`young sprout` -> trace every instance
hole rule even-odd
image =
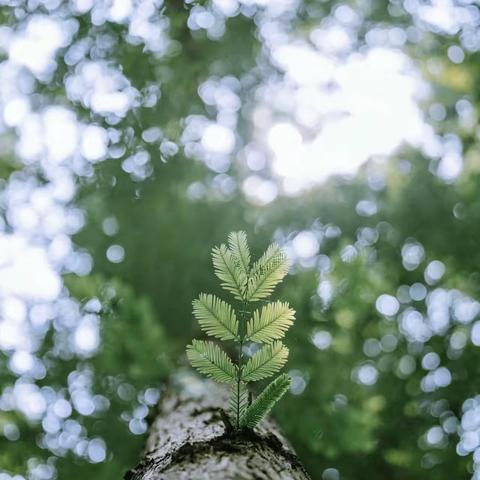
[[[222,281],[221,286],[233,295],[237,305],[236,310],[228,303],[214,295],[201,293],[193,303],[193,313],[203,331],[208,335],[223,341],[233,341],[237,352],[236,359],[232,360],[217,344],[211,341],[193,340],[191,345],[187,345],[187,356],[193,367],[217,382],[231,384],[231,395],[229,416],[230,422],[235,429],[253,429],[289,389],[291,379],[287,374],[281,374],[272,381],[252,403],[247,387],[248,383],[258,381],[272,376],[284,366],[288,357],[289,350],[280,340],[294,321],[295,311],[285,302],[278,301],[270,302],[265,301],[288,272],[288,261],[284,253],[277,244],[270,245],[262,256],[251,265],[251,257],[245,232],[230,232],[227,245],[213,248],[212,255],[215,274]],[[243,347],[248,341],[264,345],[249,359],[244,358]],[[253,309],[254,305],[260,301],[264,302],[263,306]]]

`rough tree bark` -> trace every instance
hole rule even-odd
[[[192,380],[189,376],[189,381],[168,389],[162,396],[158,409],[158,414],[151,425],[146,445],[145,456],[139,465],[125,474],[125,480],[249,480],[253,479],[276,480],[304,480],[310,478],[274,422],[268,419],[263,421],[254,432],[237,434],[226,431],[219,409],[226,409],[228,404],[228,391],[220,386],[209,381]]]

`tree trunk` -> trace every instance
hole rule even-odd
[[[209,381],[201,381],[189,375],[162,395],[157,416],[151,425],[146,445],[146,455],[138,466],[126,473],[125,480],[246,480],[255,479],[276,480],[285,479],[302,480],[310,478],[274,422],[265,419],[254,432],[240,433],[228,432],[222,420],[221,409],[226,410],[228,403],[228,390]]]

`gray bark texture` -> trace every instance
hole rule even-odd
[[[158,413],[150,427],[145,456],[139,465],[126,473],[125,480],[251,480],[304,480],[310,478],[299,460],[273,421],[266,419],[252,432],[235,433],[227,431],[222,420],[221,409],[227,410],[229,391],[216,384],[189,376],[168,389],[162,396],[158,408]]]

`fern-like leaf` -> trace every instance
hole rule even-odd
[[[269,343],[275,340],[283,337],[288,329],[293,323],[295,311],[289,307],[287,302],[276,301],[276,302],[265,305],[261,310],[257,310],[253,313],[253,317],[247,322],[247,338],[252,341],[263,343]]]
[[[212,249],[212,257],[215,274],[221,280],[221,286],[242,302],[242,313],[251,318],[247,322],[238,320],[235,310],[229,304],[214,295],[202,294],[193,301],[193,313],[204,332],[221,340],[233,340],[240,351],[238,363],[234,363],[224,351],[213,342],[194,340],[187,347],[187,356],[192,366],[207,376],[220,383],[229,383],[232,389],[229,412],[221,414],[227,431],[243,428],[254,428],[288,389],[291,381],[287,375],[281,375],[271,383],[253,403],[247,389],[247,382],[257,381],[271,376],[280,370],[287,361],[289,351],[280,340],[293,322],[295,313],[286,302],[275,301],[259,308],[250,316],[251,308],[248,304],[264,299],[270,295],[276,286],[288,272],[288,262],[285,253],[275,244],[270,245],[262,256],[251,267],[251,256],[245,232],[239,231],[228,234],[228,242]],[[245,341],[252,341],[266,344],[245,363],[241,354],[242,347]]]
[[[247,285],[247,275],[243,272],[231,251],[223,244],[219,247],[214,247],[212,251],[212,256],[215,273],[220,280],[222,280],[221,286],[233,294],[238,299],[242,300],[244,297]]]
[[[214,380],[220,383],[228,383],[236,379],[236,368],[225,352],[212,342],[197,340],[193,340],[191,345],[187,345],[187,356],[193,367]]]
[[[291,378],[286,374],[282,374],[270,383],[247,409],[241,419],[241,427],[253,429],[271,410],[275,404],[279,401],[289,388],[291,383]]]
[[[193,314],[198,321],[201,327],[207,334],[223,340],[238,339],[238,321],[234,311],[231,306],[214,295],[206,294],[200,294],[199,298],[193,301]]]
[[[231,388],[230,407],[229,412],[231,420],[234,425],[238,427],[241,419],[243,417],[248,406],[248,391],[244,382],[233,382]]]
[[[238,232],[231,232],[228,237],[229,248],[236,260],[239,267],[247,278],[250,270],[250,252],[247,240],[246,232],[242,231]]]
[[[252,381],[257,381],[270,376],[277,372],[287,361],[289,351],[287,347],[282,344],[282,342],[278,340],[271,344],[266,345],[248,360],[242,372],[242,380],[247,382]]]
[[[266,298],[271,294],[278,283],[280,283],[288,272],[289,265],[287,257],[280,247],[276,244],[271,244],[262,257],[253,265],[251,274],[248,280],[247,293],[246,297],[248,301],[257,301]]]

